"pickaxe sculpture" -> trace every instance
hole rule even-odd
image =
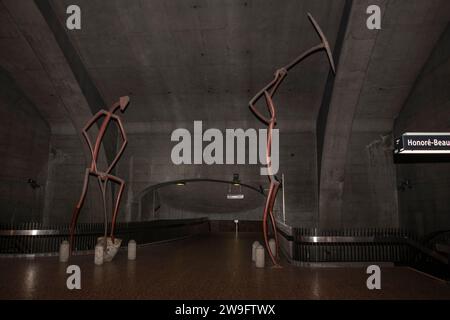
[[[106,248],[107,240],[107,225],[108,221],[106,205],[106,190],[108,181],[114,182],[119,184],[119,189],[114,206],[111,224],[110,236],[113,244],[115,244],[114,234],[115,224],[121,199],[125,184],[124,180],[111,174],[112,170],[123,153],[128,142],[123,125],[119,116],[114,114],[119,108],[123,113],[129,104],[129,96],[124,96],[111,106],[109,110],[101,110],[94,115],[83,128],[82,133],[88,145],[92,158],[90,167],[86,168],[82,193],[73,213],[70,228],[70,253],[72,253],[73,247],[75,229],[79,214],[84,202],[88,188],[89,177],[93,176],[97,178],[102,194],[105,226],[104,233],[104,242]],[[100,149],[106,130],[111,120],[116,120],[123,141],[121,147],[113,160],[107,169],[103,172],[98,170],[97,166],[97,162]],[[94,145],[92,144],[87,132],[101,117],[104,117],[98,132]]]
[[[265,204],[263,216],[263,233],[266,248],[274,265],[279,266],[278,261],[279,245],[275,219],[273,213],[273,209],[280,182],[278,178],[272,173],[271,164],[271,154],[272,132],[276,124],[276,112],[272,98],[283,80],[287,76],[287,72],[307,57],[314,53],[324,50],[326,53],[333,72],[335,74],[335,67],[328,41],[312,15],[308,13],[307,15],[319,36],[321,40],[321,43],[305,51],[289,64],[277,70],[274,75],[274,79],[268,84],[251,99],[249,103],[250,108],[257,118],[268,126],[266,150],[266,155],[268,171],[268,176],[270,185]],[[266,117],[256,109],[256,104],[263,95],[265,97],[266,103],[270,115],[270,119]],[[274,254],[271,250],[268,241],[268,216],[270,218],[276,244],[276,251]]]

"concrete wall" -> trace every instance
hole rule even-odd
[[[396,137],[405,132],[423,131],[428,132],[450,132],[450,26],[448,26],[425,66],[408,99],[395,123]],[[423,233],[450,228],[450,163],[416,163],[412,164],[397,164],[397,179],[399,184],[406,179],[410,180],[412,187],[399,192],[400,220],[401,226],[411,228]]]
[[[292,226],[299,227],[315,227],[318,221],[318,190],[316,152],[316,141],[315,132],[289,133],[280,132],[280,172],[279,177],[284,172],[285,180],[285,199],[286,223]],[[281,189],[277,199],[279,203],[282,199]]]
[[[350,143],[345,172],[345,180],[343,200],[342,227],[352,228],[359,227],[363,228],[368,227],[398,227],[398,212],[395,167],[393,162],[392,153],[392,135],[375,132],[354,132],[351,139]]]
[[[210,6],[193,6],[183,1],[169,8],[150,2],[145,5],[116,3],[106,9],[101,1],[83,2],[84,25],[82,30],[64,34],[67,1],[42,0],[25,10],[13,1],[4,2],[16,20],[11,26],[19,25],[25,36],[20,37],[18,32],[6,32],[5,49],[1,55],[3,64],[13,66],[23,74],[40,71],[24,90],[40,98],[40,111],[52,125],[53,134],[49,146],[49,131],[32,111],[20,115],[29,122],[2,116],[2,156],[6,157],[2,178],[23,182],[22,177],[37,176],[46,190],[42,219],[47,222],[68,222],[80,194],[87,161],[85,143],[76,134],[95,110],[125,94],[131,95],[131,106],[123,116],[130,142],[115,174],[127,181],[118,221],[147,219],[148,214],[139,210],[138,196],[149,186],[176,179],[203,178],[230,180],[238,172],[242,181],[255,186],[268,186],[267,178],[259,175],[259,165],[173,165],[170,158],[171,148],[170,133],[182,123],[203,119],[205,127],[226,128],[248,128],[260,125],[247,108],[248,99],[269,80],[275,66],[282,65],[305,48],[316,43],[317,38],[305,16],[300,18],[291,12],[312,12],[333,45],[345,1],[286,1],[285,5],[241,3]],[[381,227],[398,225],[395,172],[388,142],[392,122],[435,41],[446,18],[445,1],[416,2],[412,10],[404,10],[404,1],[378,1],[384,13],[382,31],[363,29],[368,1],[354,1],[333,94],[337,101],[331,100],[327,146],[321,176],[317,177],[317,153],[315,124],[329,67],[323,55],[316,55],[299,71],[291,72],[276,97],[278,125],[281,129],[280,146],[280,174],[285,173],[286,223],[293,226],[310,227],[320,226],[327,227]],[[448,130],[448,34],[436,49],[397,121],[397,133],[406,130]],[[446,173],[434,178],[438,170],[449,169],[443,164],[398,166],[399,179],[409,178],[422,187],[405,191],[401,196],[402,225],[438,224],[448,205],[446,185]],[[93,180],[79,221],[102,221],[102,214],[98,186]],[[192,209],[175,207],[166,199],[161,216],[179,218],[192,216]],[[1,196],[8,200],[7,208],[25,212],[17,205],[11,206],[24,187],[13,187],[5,183]],[[244,217],[249,220],[260,219],[263,210],[253,208],[231,216],[209,211],[210,216],[219,219]],[[42,57],[33,64],[25,64],[17,53],[26,47],[25,38]],[[21,150],[8,152],[18,138],[41,164],[31,164]],[[283,28],[267,31],[271,21]],[[2,94],[9,97],[14,90],[6,90],[2,85]],[[10,45],[10,35],[15,34],[17,43]],[[99,7],[107,11],[97,20]],[[23,204],[30,208],[33,194]],[[325,208],[318,215],[318,202]],[[42,81],[48,72],[52,81]],[[13,138],[11,129],[21,129]],[[8,97],[6,106],[15,106]],[[52,67],[56,59],[62,67]],[[51,49],[56,43],[62,51]],[[48,150],[41,155],[42,144]],[[109,159],[114,148],[108,148]],[[150,208],[148,201],[141,207]],[[280,46],[266,45],[281,42]],[[263,13],[270,19],[261,19]],[[31,124],[21,130],[24,123]]]
[[[43,205],[43,199],[47,176],[47,163],[49,146],[50,130],[48,125],[43,119],[35,108],[6,71],[0,69],[0,177],[0,222],[6,223],[11,222],[40,221]],[[28,179],[33,179],[39,184],[39,188],[34,189],[27,183]]]
[[[238,173],[242,182],[257,187],[267,188],[269,184],[266,176],[261,176],[259,172],[260,165],[174,165],[170,158],[172,147],[177,143],[169,141],[171,132],[155,132],[151,133],[132,133],[128,135],[129,143],[124,155],[118,165],[118,175],[127,182],[120,218],[128,221],[132,220],[147,219],[150,215],[148,211],[152,206],[152,196],[144,196],[144,200],[141,206],[144,212],[139,213],[139,198],[145,188],[160,183],[179,179],[202,178],[232,180],[234,173]],[[278,175],[285,174],[286,216],[287,222],[299,226],[304,225],[313,226],[317,218],[317,185],[315,155],[315,137],[313,132],[289,133],[280,132],[280,169]],[[233,214],[213,212],[207,213],[210,218],[219,220],[230,219],[260,220],[262,216],[262,207]],[[161,217],[168,218],[179,218],[197,216],[202,213],[194,213],[188,207],[184,209],[177,208],[169,202],[162,201],[160,212]],[[280,190],[276,207],[277,213],[281,216],[281,206],[282,194]],[[226,199],[222,205],[227,206]],[[208,193],[203,196],[208,199]],[[210,126],[204,125],[204,129]]]
[[[323,140],[323,148],[317,153],[321,155],[319,204],[320,228],[337,228],[341,226],[396,226],[398,219],[396,212],[394,169],[389,149],[380,137],[391,134],[394,122],[419,76],[421,71],[449,20],[449,1],[407,1],[360,0],[353,1],[341,53],[337,65],[337,72],[333,86],[326,123]],[[367,19],[366,9],[371,5],[378,5],[381,10],[382,27],[378,30],[371,30],[364,27]],[[449,90],[441,87],[434,90]]]
[[[251,210],[227,214],[220,214],[212,212],[207,214],[200,212],[194,212],[184,209],[174,208],[166,204],[162,204],[160,211],[159,219],[183,219],[192,218],[207,217],[211,220],[226,221],[231,221],[235,219],[239,220],[250,221],[258,221],[262,219],[263,211],[263,207],[256,208]]]
[[[46,191],[44,211],[42,220],[46,223],[66,223],[70,222],[73,211],[80,197],[83,184],[85,171],[87,163],[80,138],[76,135],[71,134],[65,135],[60,134],[51,136],[50,145],[50,150],[48,158],[48,177]],[[103,215],[101,197],[98,184],[94,177],[91,177],[85,202],[79,217],[79,222],[99,222],[103,221]]]

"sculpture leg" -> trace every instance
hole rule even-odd
[[[123,194],[125,183],[125,181],[117,177],[108,174],[108,178],[113,181],[119,184],[120,185],[119,189],[114,208],[111,225],[111,229],[110,236],[113,242],[114,242],[114,235],[116,220],[120,204],[121,199]]]
[[[102,194],[102,198],[104,213],[104,232],[105,244],[105,248],[106,250],[106,246],[107,228],[107,221],[108,223],[107,217],[106,198],[106,193],[107,181],[107,177],[104,182],[103,179],[101,176],[97,176],[100,189]]]
[[[270,248],[268,240],[268,232],[267,223],[268,223],[267,219],[271,209],[270,210],[270,205],[272,201],[273,193],[274,189],[274,185],[271,183],[266,201],[265,210],[264,208],[263,225],[263,230],[265,245],[271,259],[274,265],[278,265],[278,264]]]
[[[279,249],[278,234],[276,226],[276,220],[273,214],[273,209],[277,194],[279,188],[279,184],[277,184],[274,186],[272,198],[269,208],[270,208],[269,214],[271,219],[273,232],[274,232],[274,236],[276,245],[276,251],[275,255],[278,260],[279,256]]]
[[[90,172],[90,168],[87,168],[85,172],[83,187],[81,195],[79,200],[74,210],[71,221],[70,228],[70,241],[69,239],[70,247],[70,254],[72,254],[73,247],[74,243],[74,234],[76,225],[80,211],[85,199],[87,192],[88,188],[88,184]]]
[[[272,227],[273,232],[275,240],[275,253],[271,253],[274,255],[275,264],[275,267],[280,267],[279,263],[278,262],[278,237],[275,218],[273,214],[273,203],[275,202],[276,192],[277,186],[274,186],[272,193],[271,203],[269,209],[269,216],[271,221]]]

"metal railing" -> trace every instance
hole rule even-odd
[[[428,259],[448,266],[449,258],[437,252],[415,234],[405,229],[391,228],[367,228],[332,230],[322,230],[315,228],[279,228],[284,238],[290,245],[290,252],[290,259],[295,262],[306,263],[351,262],[388,262],[411,265]]]
[[[69,224],[49,225],[44,225],[41,223],[24,223],[16,225],[0,225],[0,256],[52,255],[58,252],[61,242],[68,239],[69,235]],[[158,220],[143,222],[127,222],[117,223],[116,228],[116,233],[117,237],[122,239],[122,246],[125,246],[130,239],[134,239],[139,244],[143,244],[180,238],[208,231],[209,227],[208,219],[204,218],[196,219],[170,220]],[[77,225],[74,245],[75,251],[82,252],[94,250],[97,238],[103,236],[104,228],[104,223],[86,223]]]

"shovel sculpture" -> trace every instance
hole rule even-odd
[[[274,266],[279,267],[279,246],[276,223],[273,213],[273,209],[280,182],[276,175],[274,175],[271,166],[271,154],[272,132],[276,124],[276,110],[272,98],[283,80],[287,76],[287,72],[307,57],[314,53],[325,50],[332,70],[335,74],[335,67],[328,41],[312,15],[308,13],[307,16],[321,39],[321,43],[305,51],[290,63],[283,67],[276,70],[273,80],[257,93],[249,102],[249,107],[258,119],[268,126],[267,134],[266,157],[268,172],[268,176],[270,185],[265,204],[263,215],[263,232],[265,245]],[[256,104],[259,99],[264,96],[270,117],[266,117],[256,109]],[[276,245],[275,254],[270,248],[268,238],[268,218],[270,218]]]

